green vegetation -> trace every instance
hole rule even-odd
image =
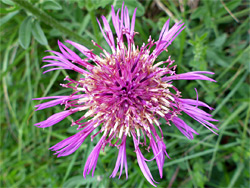
[[[104,15],[110,19],[109,13],[111,4],[118,8],[122,2],[118,0],[71,0],[67,1],[51,0],[1,0],[0,4],[1,58],[0,69],[1,93],[1,111],[0,115],[1,127],[1,151],[0,166],[1,172],[0,183],[1,187],[125,187],[151,187],[139,169],[131,139],[127,147],[127,153],[129,176],[127,181],[123,173],[121,180],[108,178],[114,169],[118,149],[106,147],[105,152],[101,152],[97,165],[94,178],[89,175],[85,181],[82,176],[83,167],[89,154],[93,147],[97,142],[97,138],[92,142],[88,138],[78,151],[67,157],[57,158],[48,148],[75,133],[75,128],[69,126],[73,116],[50,128],[40,129],[32,125],[38,122],[44,120],[52,114],[63,110],[61,106],[40,111],[34,112],[34,107],[40,101],[32,101],[32,98],[47,96],[67,94],[71,92],[59,85],[67,74],[73,77],[80,76],[70,71],[59,71],[42,74],[43,70],[39,67],[44,65],[41,58],[49,54],[44,51],[52,49],[58,52],[57,40],[64,41],[68,39],[82,44],[98,52],[91,43],[92,39],[108,50],[108,47],[99,29],[95,18]],[[212,77],[218,83],[211,83],[207,81],[179,81],[174,83],[182,92],[183,97],[196,98],[195,87],[199,93],[199,99],[204,101],[216,109],[211,113],[218,121],[219,134],[215,135],[198,123],[187,117],[184,119],[201,135],[196,135],[194,140],[189,140],[180,133],[174,126],[162,125],[167,146],[167,151],[171,158],[166,160],[163,179],[159,178],[157,166],[155,161],[148,164],[154,178],[159,182],[158,187],[248,187],[250,176],[249,168],[250,150],[250,130],[249,126],[250,112],[250,92],[249,25],[249,2],[241,0],[203,0],[199,0],[140,1],[132,0],[125,3],[131,12],[138,7],[135,29],[140,34],[135,37],[136,43],[140,45],[147,40],[150,34],[153,39],[157,40],[162,26],[169,17],[166,12],[171,13],[171,25],[176,19],[185,21],[186,28],[175,40],[168,50],[160,56],[159,60],[167,59],[169,55],[176,60],[178,73],[189,71],[205,70],[215,72]],[[145,152],[145,158],[152,158],[154,154]]]

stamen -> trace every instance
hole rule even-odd
[[[170,110],[168,108],[162,105],[160,105],[161,108],[168,112]]]
[[[159,99],[167,106],[171,105],[170,104],[170,102],[164,98],[162,97]]]
[[[151,124],[153,124],[153,122],[151,118],[148,113],[145,113],[146,117]]]
[[[80,107],[79,110],[80,111],[81,111],[85,110],[91,107],[89,106],[82,106],[84,107]]]
[[[120,140],[121,139],[123,131],[123,125],[120,129],[119,136]]]
[[[156,111],[156,113],[160,115],[162,117],[166,116],[160,111]]]
[[[154,118],[153,120],[157,126],[160,126],[159,122]]]
[[[114,131],[114,129],[112,128],[110,129],[109,138]],[[107,128],[106,129],[107,131]]]
[[[114,129],[115,131],[119,123],[118,121],[115,123]]]
[[[140,137],[140,130],[137,128],[136,127],[137,136]]]
[[[130,137],[129,129],[129,125],[128,127],[126,127],[125,135],[129,134]]]
[[[85,93],[86,89],[85,88],[81,88],[77,87],[76,89],[79,91],[84,91]]]
[[[84,117],[86,118],[93,115],[94,111],[95,110],[89,110],[85,113]]]

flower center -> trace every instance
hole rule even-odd
[[[158,117],[165,117],[164,114],[171,112],[170,108],[170,100],[174,100],[169,90],[172,85],[161,82],[161,76],[166,74],[167,68],[154,67],[153,64],[149,65],[146,60],[148,55],[135,51],[128,55],[116,54],[110,55],[109,58],[102,59],[102,66],[97,66],[93,72],[95,73],[87,77],[82,81],[86,89],[85,93],[91,96],[91,100],[86,103],[93,111],[93,112],[90,116],[100,117],[100,119],[104,119],[101,131],[108,135],[115,135],[120,138],[124,135],[137,132],[137,135],[144,134],[150,134],[151,130],[150,127],[155,125],[159,126]]]

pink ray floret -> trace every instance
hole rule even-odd
[[[140,47],[135,45],[134,36],[139,33],[134,31],[136,15],[136,8],[130,18],[128,8],[123,6],[116,13],[112,5],[111,13],[115,36],[112,32],[111,26],[105,16],[101,17],[103,25],[97,20],[104,38],[111,48],[106,50],[93,41],[94,45],[100,48],[101,54],[96,54],[84,46],[75,42],[67,40],[66,42],[77,49],[76,53],[58,40],[60,52],[50,51],[53,55],[46,56],[42,60],[48,64],[42,66],[49,68],[44,73],[59,69],[71,70],[82,76],[75,81],[68,76],[64,79],[67,83],[60,86],[73,89],[72,95],[41,97],[33,100],[50,100],[35,106],[38,111],[58,105],[64,105],[64,110],[51,116],[47,119],[34,125],[40,128],[46,128],[58,123],[74,113],[81,114],[80,118],[72,122],[72,126],[76,126],[77,133],[50,148],[58,157],[70,155],[78,149],[89,135],[93,141],[97,134],[102,136],[90,154],[86,162],[83,173],[84,178],[92,171],[93,177],[100,151],[105,149],[106,145],[118,148],[118,155],[114,169],[110,176],[114,178],[118,173],[120,179],[124,168],[126,177],[128,179],[128,169],[126,149],[131,149],[135,152],[138,164],[143,174],[149,183],[154,186],[158,183],[154,180],[147,163],[155,159],[159,170],[159,174],[162,179],[165,157],[170,158],[167,152],[162,127],[173,124],[181,133],[189,139],[193,139],[198,133],[181,118],[181,112],[186,114],[216,134],[217,127],[212,122],[216,121],[209,113],[204,111],[200,107],[212,110],[210,106],[198,100],[198,93],[196,99],[182,99],[181,92],[173,84],[179,80],[203,80],[214,82],[216,81],[206,76],[214,73],[207,71],[199,71],[175,74],[176,66],[170,56],[166,61],[156,62],[157,57],[169,46],[185,27],[181,21],[170,28],[168,19],[164,25],[156,42],[150,38]],[[141,146],[147,146],[148,151],[152,150],[154,157],[150,160],[145,158],[141,150]],[[127,148],[126,143],[128,139],[133,140],[134,148]],[[166,124],[160,124],[160,118],[166,119]],[[81,53],[86,58],[81,59],[78,53]]]

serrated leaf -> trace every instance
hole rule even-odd
[[[45,1],[42,5],[43,5],[43,9],[56,10],[61,10],[62,8],[60,4],[55,1],[51,0],[49,0]]]
[[[19,42],[21,46],[25,49],[27,49],[30,43],[31,35],[31,24],[32,16],[31,18],[30,16],[26,18],[22,23],[19,29]]]
[[[48,43],[47,39],[39,23],[40,22],[35,21],[32,25],[32,33],[34,37],[39,43],[43,45],[47,45]]]

